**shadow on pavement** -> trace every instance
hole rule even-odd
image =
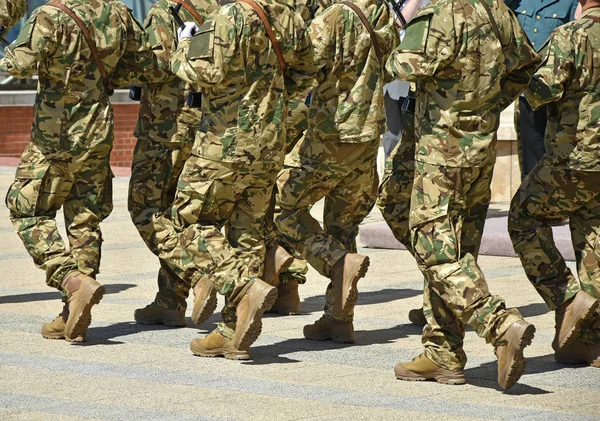
[[[315,341],[311,340],[294,338],[268,345],[252,347],[250,351],[255,359],[243,364],[254,365],[261,365],[299,362],[300,361],[286,357],[283,355],[299,352],[317,352],[342,349],[352,347],[369,346],[375,344],[385,344],[412,335],[421,335],[422,328],[409,324],[402,324],[391,328],[372,330],[360,330],[355,332],[355,336],[356,342],[352,344],[346,344],[336,343],[329,341]]]
[[[61,294],[57,291],[52,291],[52,292],[9,295],[0,297],[0,304],[32,302],[61,299]],[[137,286],[136,284],[112,284],[106,285],[105,283],[105,294],[117,294],[121,292]]]
[[[357,304],[358,306],[363,305],[378,304],[417,296],[422,294],[423,290],[398,288],[388,288],[383,290],[362,292],[360,290],[360,284]],[[303,313],[312,313],[324,310],[323,309],[325,304],[325,295],[318,295],[316,296],[307,297],[301,304],[301,309]]]
[[[545,314],[551,311],[546,303],[533,303],[524,306],[518,307],[518,311],[519,310],[523,317],[527,318],[528,317],[533,317]]]

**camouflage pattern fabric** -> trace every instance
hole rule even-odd
[[[7,203],[13,225],[37,265],[45,270],[48,285],[60,289],[62,280],[70,271],[77,270],[94,277],[98,271],[102,238],[99,223],[112,211],[111,178],[109,159],[113,138],[113,111],[101,75],[79,28],[69,16],[57,8],[44,5],[35,10],[24,26],[16,41],[5,49],[5,57],[0,62],[0,69],[18,78],[29,78],[37,71],[39,79],[31,139],[22,156],[15,179],[7,195]],[[121,63],[125,63],[129,70],[139,69],[140,73],[130,73],[131,79],[150,77],[160,71],[141,27],[122,3],[113,1],[65,0],[64,4],[78,12],[84,22],[89,22],[90,32],[110,76]],[[55,213],[62,206],[64,210],[70,247],[68,251],[56,227]],[[149,77],[143,73],[143,69],[152,69]]]
[[[368,31],[356,13],[346,5],[334,4],[318,15],[311,23],[310,32],[315,48],[316,61],[321,64],[317,79],[318,86],[313,89],[309,111],[309,124],[305,136],[286,158],[284,167],[277,179],[277,204],[281,211],[276,220],[278,235],[301,254],[322,275],[329,277],[333,265],[348,252],[355,252],[358,227],[373,207],[376,199],[378,179],[376,168],[376,157],[385,119],[383,108],[384,63],[379,63]],[[371,22],[385,59],[398,41],[398,34],[388,5],[372,0],[362,0],[355,2]],[[325,197],[324,228],[309,214],[310,206]],[[332,285],[328,289],[325,312],[329,314],[333,304]],[[352,320],[353,313],[341,315],[343,320]]]
[[[4,26],[4,32],[11,28],[13,26],[25,15],[27,8],[27,0],[0,0],[0,26]],[[5,34],[0,32],[0,36]]]
[[[288,95],[296,95],[308,88],[317,69],[313,62],[312,46],[302,20],[290,7],[270,0],[259,0],[280,42],[287,68],[283,75],[261,20],[249,5],[238,3],[224,5],[202,25],[192,40],[184,39],[170,60],[175,73],[185,81],[202,87],[204,117],[190,157],[185,164],[178,183],[175,200],[170,209],[155,217],[158,254],[181,279],[190,284],[201,276],[206,276],[227,299],[229,306],[237,306],[256,274],[252,266],[257,258],[262,264],[265,250],[262,233],[265,214],[276,176],[285,154],[285,129]],[[234,320],[224,320],[217,329],[226,336],[232,337],[235,327]],[[229,242],[232,229],[239,232],[234,243]],[[227,238],[220,232],[225,223],[228,229]]]
[[[600,153],[597,147],[600,130],[598,123],[600,119],[600,23],[587,17],[600,17],[600,6],[585,11],[579,19],[555,29],[542,53],[546,59],[534,76],[526,96],[534,108],[548,103],[549,116],[546,134],[546,154],[541,162],[524,181],[512,200],[509,218],[509,230],[514,247],[520,258],[527,276],[552,311],[567,302],[581,289],[596,297],[600,297],[599,267],[600,249]],[[579,281],[571,272],[553,241],[551,226],[568,219],[577,263]],[[580,340],[599,343],[600,330],[597,325],[582,329]]]
[[[142,87],[139,116],[135,134],[138,140],[134,152],[128,199],[128,208],[132,219],[142,238],[150,249],[156,252],[158,246],[155,235],[155,228],[152,224],[154,214],[163,211],[173,203],[178,179],[183,169],[184,162],[189,158],[197,129],[202,116],[201,109],[186,106],[188,94],[194,90],[191,86],[174,75],[168,74],[165,79]],[[177,26],[169,11],[169,6],[174,6],[176,2],[168,0],[159,0],[150,9],[144,25],[154,52],[161,61],[168,65],[171,53],[177,49]],[[159,290],[156,297],[156,303],[171,310],[185,310],[190,286],[176,277],[162,260],[158,276]],[[216,2],[208,0],[186,0],[205,19],[219,6]],[[184,22],[196,22],[191,13],[182,7],[180,11],[180,16]]]
[[[388,60],[387,69],[399,79],[417,82],[418,96],[415,123],[418,142],[415,149],[415,171],[408,221],[411,243],[417,262],[425,277],[424,310],[428,324],[424,330],[423,341],[426,356],[441,367],[452,370],[465,368],[466,358],[462,346],[465,324],[474,327],[479,336],[496,345],[510,325],[522,317],[516,309],[506,310],[503,299],[490,294],[476,258],[490,198],[490,185],[496,153],[495,144],[500,112],[525,89],[540,60],[514,16],[502,2],[486,1],[494,19],[492,23],[481,1],[466,1],[435,0],[421,10],[407,26],[405,38]],[[493,23],[497,24],[499,39],[495,34]]]

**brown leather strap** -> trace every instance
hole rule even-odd
[[[178,3],[182,4],[182,7],[186,9],[197,21],[200,26],[204,23],[204,20],[193,6],[185,0],[177,0],[177,4]]]
[[[600,23],[600,18],[595,16],[587,16],[583,17],[594,21]]]
[[[360,8],[353,3],[349,1],[342,1],[341,3],[347,6],[353,10],[358,16],[368,31],[370,35],[374,49],[380,65],[383,69],[384,64],[381,50],[377,41],[376,36],[372,27],[368,20]]]
[[[259,17],[262,21],[266,29],[268,35],[275,50],[279,63],[282,72],[285,72],[286,66],[283,55],[280,45],[277,40],[271,26],[268,21],[267,17],[262,7],[252,0],[237,0],[251,6],[255,11]]]
[[[88,29],[82,20],[68,7],[56,0],[47,3],[47,5],[55,7],[63,11],[72,18],[79,27],[89,47],[92,54],[94,60],[101,74],[103,81],[105,87],[108,92],[112,91],[109,85],[109,78],[105,68],[101,60],[96,46],[92,39]]]

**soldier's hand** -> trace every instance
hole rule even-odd
[[[185,38],[192,38],[198,30],[199,29],[197,25],[195,23],[191,22],[185,22],[184,26],[178,29],[178,40],[180,41]]]

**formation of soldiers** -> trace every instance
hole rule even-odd
[[[190,342],[193,354],[249,360],[249,348],[260,334],[262,313],[272,309],[282,314],[300,313],[298,285],[304,283],[307,263],[329,280],[323,317],[303,329],[307,339],[354,343],[353,312],[358,296],[358,281],[368,272],[369,258],[356,252],[358,226],[377,203],[395,236],[408,248],[424,275],[423,354],[394,368],[397,379],[463,384],[466,356],[462,346],[466,325],[496,348],[499,384],[506,390],[515,384],[525,369],[524,348],[531,343],[535,330],[515,309],[507,309],[503,298],[490,293],[477,258],[489,202],[500,112],[523,93],[533,107],[549,104],[546,156],[525,180],[510,205],[509,233],[530,281],[556,315],[555,355],[558,362],[600,365],[600,0],[580,0],[582,16],[554,31],[547,45],[538,56],[512,12],[498,0],[434,0],[419,10],[420,0],[408,0],[399,20],[387,3],[376,0],[333,1],[233,0],[157,0],[142,27],[123,4],[115,0],[55,0],[35,10],[0,62],[0,69],[16,77],[40,77],[32,133],[6,200],[14,226],[37,266],[46,271],[46,283],[64,294],[62,315],[41,327],[44,338],[84,341],[93,308],[102,298],[105,288],[97,282],[102,237],[99,225],[113,210],[109,157],[113,139],[113,118],[110,97],[115,88],[141,85],[140,108],[128,202],[131,217],[146,245],[160,260],[156,299],[133,315],[138,323],[185,327],[186,298],[194,290],[193,323],[201,324],[216,310],[216,293],[226,296],[220,324],[207,336]],[[405,105],[403,138],[388,160],[381,186],[376,172],[376,157],[384,124],[383,85],[394,78],[412,81],[414,99]],[[576,279],[553,244],[550,225],[569,219],[579,275]],[[23,16],[26,1],[0,0],[0,23],[8,28]],[[63,207],[69,247],[57,231],[55,215]],[[309,214],[310,206],[324,198],[323,227]]]

